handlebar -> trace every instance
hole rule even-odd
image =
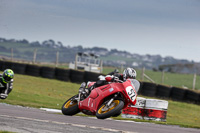
[[[123,83],[123,81],[118,79],[116,80],[114,81],[116,82]]]

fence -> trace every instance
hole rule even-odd
[[[147,75],[145,73],[145,68],[142,69],[141,77],[141,81],[144,81],[144,78],[148,79],[150,82],[155,83],[155,81]],[[192,84],[192,89],[195,90],[196,84],[196,72],[193,77]],[[163,72],[162,70],[161,83],[162,84],[164,84],[165,74],[164,70]],[[184,86],[182,87],[186,88],[188,87]]]
[[[0,61],[0,70],[2,71],[8,68],[12,68],[14,72],[18,74],[24,74],[34,76],[40,76],[44,78],[57,79],[57,80],[68,81],[78,83],[90,81],[95,81],[97,80],[99,75],[103,75],[104,74],[89,72],[85,71],[81,71],[69,69],[64,69],[52,67],[39,66],[32,64],[25,64],[13,62],[4,61]],[[145,95],[143,96],[157,97],[159,98],[170,99],[185,102],[191,102],[196,104],[200,104],[200,93],[196,92],[197,91],[177,87],[173,87],[161,85],[149,82],[144,82],[140,81],[140,88],[138,94]]]

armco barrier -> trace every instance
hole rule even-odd
[[[147,99],[139,97],[137,99],[136,105],[133,106],[133,105],[126,107],[128,108],[123,109],[122,113],[122,117],[126,118],[141,119],[149,120],[160,121],[166,121],[167,112],[168,106],[168,101],[163,100],[151,99]]]
[[[55,71],[55,78],[62,81],[69,81],[70,80],[69,75],[70,77],[70,71],[71,70],[67,69],[56,68]]]

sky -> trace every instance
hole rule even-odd
[[[18,40],[22,39],[26,39],[31,42],[36,41],[42,42],[49,39],[52,39],[57,42],[60,41],[66,46],[75,46],[82,45],[84,48],[101,47],[109,49],[115,49],[143,55],[147,54],[154,55],[161,55],[162,57],[171,56],[177,59],[186,59],[192,61],[200,62],[200,0],[0,0],[0,37],[8,39],[14,39]]]

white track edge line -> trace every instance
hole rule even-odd
[[[41,122],[52,123],[64,125],[69,125],[77,127],[82,127],[86,128],[97,129],[107,131],[117,132],[126,133],[138,133],[136,132],[126,131],[120,130],[112,129],[101,127],[92,126],[77,124],[70,123],[60,122],[47,120],[33,119],[34,118],[20,117],[12,116],[4,115],[0,115],[0,117],[14,118],[18,119],[29,120]]]

